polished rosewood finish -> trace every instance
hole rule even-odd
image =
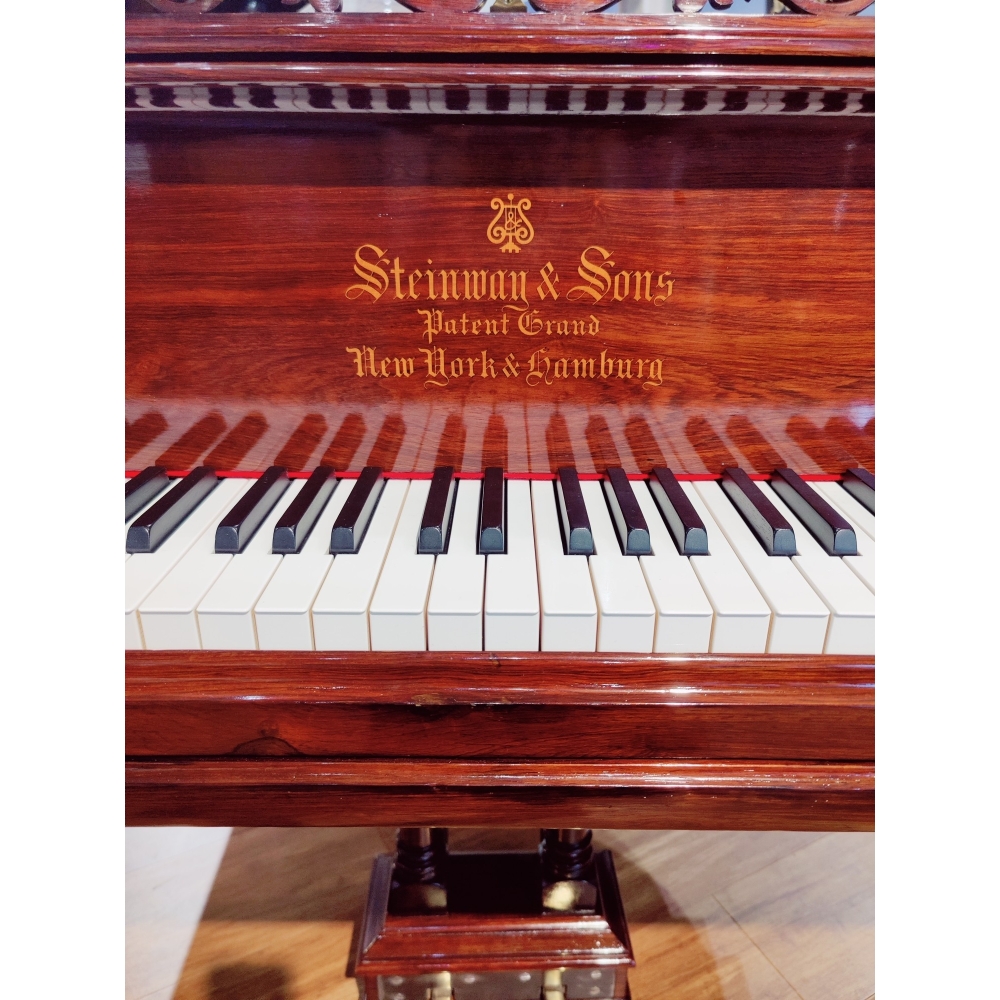
[[[507,826],[598,826],[708,828],[868,829],[874,819],[874,666],[871,657],[590,655],[456,653],[130,652],[126,654],[128,821],[304,825],[371,825],[439,826],[492,824],[501,814]]]
[[[717,475],[728,465],[765,475],[786,466],[805,476],[874,467],[874,21],[845,15],[858,4],[794,0],[802,14],[758,18],[589,14],[584,0],[548,0],[546,14],[473,15],[447,0],[410,15],[300,14],[174,16],[170,0],[156,0],[161,13],[126,18],[126,463],[178,471],[204,465],[251,475],[277,463],[300,475],[322,464],[353,475],[372,465],[398,476],[452,466],[459,477],[501,465],[508,474],[554,475],[564,465],[590,476],[615,466],[631,476],[669,467],[679,476]],[[193,652],[126,654],[126,803],[128,823],[579,827],[870,829],[874,821],[874,665],[872,657],[249,653]]]

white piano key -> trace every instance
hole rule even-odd
[[[821,653],[824,647],[830,615],[829,609],[786,556],[769,556],[717,482],[696,483],[696,488],[772,611],[771,627],[766,651],[774,653]]]
[[[597,652],[652,652],[655,624],[655,608],[637,556],[623,556],[606,503],[602,482],[589,480],[580,484],[592,528],[596,552],[588,560],[598,611]]]
[[[272,553],[271,546],[275,524],[303,487],[304,480],[293,480],[282,497],[262,524],[242,553],[235,555],[198,605],[197,611],[202,648],[221,650],[250,650],[258,648],[253,613],[253,608],[282,561],[282,555]]]
[[[859,522],[847,510],[840,510],[843,515],[855,530],[858,552],[856,556],[843,556],[843,561],[864,583],[871,592],[875,594],[876,558],[876,543],[873,537],[864,530]],[[816,487],[824,485],[837,486],[839,484],[830,484],[812,483]],[[853,499],[841,489],[849,499]],[[868,512],[861,508],[867,515]]]
[[[708,533],[709,555],[690,556],[690,563],[700,581],[713,608],[714,616],[710,651],[716,653],[762,653],[766,650],[771,618],[770,607],[764,599],[692,483],[683,481],[682,486],[705,525]]]
[[[761,483],[762,490],[792,525],[796,536],[798,554],[791,561],[830,608],[831,618],[823,652],[831,654],[852,654],[873,655],[875,651],[875,600],[873,592],[844,564],[846,557],[829,556],[767,483]]]
[[[370,650],[369,609],[409,486],[408,480],[394,479],[386,482],[359,552],[337,555],[312,607],[313,630],[316,650]],[[346,481],[341,488],[348,489],[352,482]]]
[[[534,540],[530,483],[525,480],[508,480],[506,502],[507,528],[506,553],[487,556],[484,608],[484,649],[498,651],[534,651],[539,649],[540,606]]]
[[[477,539],[481,486],[480,480],[459,480],[447,553],[437,555],[427,607],[427,649],[439,651],[469,651],[483,649],[483,603],[486,557],[477,553]]]
[[[567,556],[564,552],[553,483],[546,481],[531,482],[532,511],[539,585],[541,619],[540,642],[542,651],[595,651],[597,639],[597,606],[587,558],[579,555]]]
[[[709,651],[713,620],[713,609],[688,557],[680,555],[646,483],[634,483],[634,492],[649,528],[653,554],[639,559],[656,611],[656,625],[653,652],[704,653]]]
[[[196,610],[198,603],[232,559],[232,555],[215,553],[214,530],[230,508],[231,503],[214,518],[209,530],[203,533],[143,601],[138,608],[146,649],[197,649],[201,647]],[[241,480],[233,499],[234,503],[255,484],[255,479]]]
[[[204,532],[215,524],[243,491],[249,488],[251,481],[240,479],[220,480],[216,487],[155,552],[137,554],[125,563],[125,609],[126,649],[139,649],[144,647],[138,609],[144,600],[179,561]],[[214,533],[211,540],[214,547]]]
[[[875,537],[875,516],[865,508],[837,482],[815,482],[810,484],[818,490],[832,503],[854,524],[862,529],[873,541]]]
[[[430,480],[414,480],[410,484],[389,550],[370,606],[369,619],[372,650],[426,650],[426,608],[435,560],[434,555],[417,553],[418,533],[430,485]]]
[[[306,650],[314,648],[311,613],[313,603],[335,559],[329,552],[333,524],[350,493],[353,480],[340,480],[301,551],[284,557],[254,608],[254,617],[259,648],[263,650]]]

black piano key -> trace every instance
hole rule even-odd
[[[623,554],[636,556],[652,554],[649,531],[647,524],[625,473],[621,467],[610,467],[603,485],[614,524],[618,534]]]
[[[719,484],[761,543],[767,553],[772,556],[789,556],[797,554],[793,528],[742,469],[735,467],[725,467]]]
[[[498,554],[505,552],[505,482],[502,468],[490,467],[485,469],[482,487],[478,552],[482,554]]]
[[[446,550],[455,490],[454,469],[451,465],[435,469],[423,514],[418,539],[417,552],[423,554],[443,554]]]
[[[337,484],[330,466],[319,466],[313,472],[300,491],[275,525],[272,540],[272,552],[276,554],[294,554],[300,551],[325,507]]]
[[[202,465],[192,471],[172,488],[169,492],[138,517],[129,527],[126,540],[126,551],[130,553],[148,553],[156,550],[215,487],[219,483],[214,468]]]
[[[270,466],[218,524],[215,535],[215,553],[224,554],[242,552],[289,485],[286,466]]]
[[[170,483],[165,468],[160,466],[150,466],[125,483],[125,521],[129,520]]]
[[[330,552],[336,554],[346,554],[355,553],[359,550],[385,484],[382,467],[377,466],[366,466],[362,471],[343,507],[335,520],[331,534]]]
[[[776,469],[770,485],[816,539],[829,555],[842,556],[857,554],[857,539],[853,528],[848,521],[793,471],[787,468]]]
[[[680,554],[685,555],[708,555],[709,551],[706,527],[690,500],[668,467],[654,467],[651,472],[649,487]]]
[[[576,470],[571,467],[562,467],[557,470],[557,478],[555,485],[566,550],[568,555],[594,555],[595,549],[591,525]]]
[[[874,515],[875,485],[875,476],[863,468],[852,468],[846,470],[841,485],[849,493],[870,512]]]

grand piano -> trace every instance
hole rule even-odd
[[[590,850],[589,828],[867,830],[874,825],[874,23],[861,0],[796,0],[747,17],[733,4],[678,0],[669,14],[597,10],[591,0],[422,1],[368,13],[363,0],[130,0],[126,4],[126,811],[128,824],[398,826],[399,854],[377,861],[355,968],[361,989],[381,998],[625,996],[630,949],[610,858]],[[538,827],[539,856],[486,860],[447,854],[448,826]],[[480,995],[457,973],[506,975]],[[598,958],[581,943],[598,921],[607,939]]]

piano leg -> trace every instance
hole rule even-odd
[[[542,902],[544,910],[561,912],[594,913],[597,903],[597,884],[592,845],[592,831],[583,829],[542,829],[541,851],[542,869]]]
[[[403,828],[398,831],[396,856],[380,855],[375,860],[353,968],[363,1000],[628,1000],[627,970],[634,962],[611,851],[594,852],[590,829],[542,830],[538,852],[449,853],[447,829]]]
[[[444,881],[444,867],[447,857],[447,830],[442,828],[400,828],[397,833],[397,851],[393,868],[388,907],[392,914],[407,914],[441,912],[447,910],[447,890]]]

